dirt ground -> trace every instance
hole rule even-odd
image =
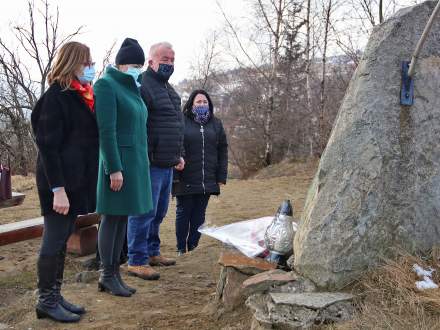
[[[37,320],[34,312],[36,279],[35,268],[36,258],[41,239],[36,239],[0,247],[0,324],[15,329],[201,329],[222,329],[226,330],[250,329],[250,316],[245,307],[216,319],[202,312],[204,308],[214,297],[219,269],[217,262],[221,248],[221,243],[204,235],[198,248],[190,254],[178,258],[176,267],[159,268],[162,277],[157,281],[146,281],[132,277],[124,276],[128,284],[138,289],[137,293],[130,298],[121,298],[98,292],[96,283],[89,284],[75,283],[74,276],[81,268],[80,260],[71,256],[68,259],[63,293],[68,300],[86,305],[88,312],[78,324],[59,324],[46,320]],[[244,180],[230,180],[224,188],[220,197],[211,199],[207,214],[207,223],[218,226],[229,223],[273,214],[283,199],[292,199],[295,210],[295,216],[298,218],[302,209],[306,192],[316,168],[316,163],[286,165],[285,170],[278,168],[274,178],[273,172],[259,175],[256,179]],[[27,194],[25,203],[18,207],[0,210],[0,224],[39,216],[38,202],[32,178],[14,177],[13,188]],[[175,201],[171,202],[168,214],[161,227],[162,255],[175,256]]]

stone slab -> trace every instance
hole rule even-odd
[[[286,272],[282,270],[276,269],[275,270],[271,270],[252,276],[243,282],[241,288],[247,296],[256,292],[264,292],[268,290],[272,287],[282,285],[296,280],[297,278],[296,274],[292,272]]]
[[[228,267],[232,267],[238,270],[244,274],[253,275],[266,271],[273,269],[276,269],[277,265],[260,258],[250,258],[240,253],[239,251],[229,249],[222,251],[218,263],[223,266]]]
[[[354,296],[350,294],[345,293],[329,292],[318,292],[314,293],[299,293],[295,294],[287,293],[270,293],[270,295],[275,304],[282,304],[295,306],[304,307],[312,309],[322,309],[327,307],[330,305],[340,302],[353,300]]]

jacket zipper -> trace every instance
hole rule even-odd
[[[204,129],[203,125],[200,125],[200,130],[202,137],[202,185],[204,193],[205,194],[206,194],[205,183],[205,142]]]

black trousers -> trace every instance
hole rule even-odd
[[[176,221],[176,230],[177,250],[183,252],[190,251],[196,248],[198,245],[201,235],[198,231],[198,229],[205,221],[205,216],[210,196],[205,194],[195,194],[193,195],[177,196]]]
[[[64,264],[67,241],[74,228],[76,216],[58,214],[54,213],[49,215],[44,216],[44,228],[41,248],[37,264],[38,286],[39,292],[38,301],[39,305],[53,308],[58,304],[63,277],[64,269]]]
[[[106,267],[112,266],[120,263],[121,252],[126,241],[126,233],[128,218],[128,216],[122,216],[104,215],[101,220],[98,235],[98,248],[101,261],[103,266]]]
[[[76,216],[68,215],[55,214],[52,214],[44,216],[44,228],[41,248],[40,251],[40,256],[56,256],[60,251],[65,251],[68,239],[74,230]]]
[[[127,262],[128,260],[128,247],[127,236],[126,234],[120,257],[120,264],[123,264]],[[96,257],[95,255],[96,263],[97,267],[99,268],[101,264],[101,257],[99,252],[98,243],[97,241],[96,250]],[[101,225],[101,221],[98,225],[98,231]]]

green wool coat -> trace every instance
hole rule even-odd
[[[141,97],[133,77],[117,70],[116,68],[108,67],[104,76],[94,84],[96,114],[99,132],[100,153],[99,158],[99,169],[97,189],[97,213],[108,215],[138,215],[148,213],[152,208],[152,199],[147,140],[147,109]],[[123,180],[122,189],[117,192],[110,190],[110,174],[122,170]]]

